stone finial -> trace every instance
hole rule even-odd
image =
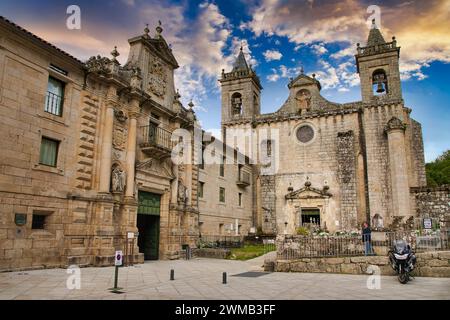
[[[392,44],[394,48],[397,47],[397,41],[395,36],[393,36],[392,39]]]
[[[118,60],[116,59],[120,54],[117,50],[117,46],[114,46],[114,48],[112,52],[111,50],[111,54],[113,58],[113,59],[111,60],[116,61]]]
[[[314,73],[313,72],[312,76],[315,80],[316,77],[316,74]]]
[[[293,192],[294,190],[294,189],[291,184],[290,182],[288,189],[288,192]]]
[[[311,181],[309,180],[309,176],[307,176],[307,178],[305,179],[307,179],[304,185],[305,185],[305,187],[309,188],[311,185]]]
[[[194,106],[194,103],[192,101],[192,100],[188,103],[189,111],[192,111]]]
[[[146,27],[144,29],[144,37],[146,38],[150,38],[149,33],[150,31],[148,27],[148,24],[146,24]]]
[[[180,101],[178,100],[182,97],[181,96],[178,89],[177,90],[174,97],[176,101]]]
[[[396,117],[392,117],[388,122],[385,128],[385,131],[388,132],[398,130],[404,131],[406,130],[406,126],[400,119]]]
[[[158,22],[158,26],[154,29],[156,29],[156,35],[157,37],[161,37],[162,31],[163,33],[163,29],[162,26],[161,28],[162,24],[160,20]]]

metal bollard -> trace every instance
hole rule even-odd
[[[170,280],[174,280],[174,269],[171,269],[170,274]]]
[[[227,284],[227,273],[225,272],[223,272],[223,284]]]

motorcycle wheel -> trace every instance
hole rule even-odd
[[[407,283],[409,279],[407,278],[409,278],[407,273],[401,273],[398,275],[398,279],[400,283],[405,284]]]

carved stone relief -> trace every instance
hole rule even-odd
[[[167,78],[166,71],[161,63],[156,60],[150,62],[149,70],[148,85],[148,90],[154,94],[159,97],[163,97],[166,92],[167,82]]]

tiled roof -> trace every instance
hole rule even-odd
[[[33,38],[37,40],[43,44],[53,49],[70,58],[80,64],[84,64],[83,62],[75,57],[59,48],[47,41],[41,38],[27,30],[18,25],[2,16],[0,16],[0,23],[4,23],[9,25],[13,27],[19,31],[27,35],[28,36]]]

